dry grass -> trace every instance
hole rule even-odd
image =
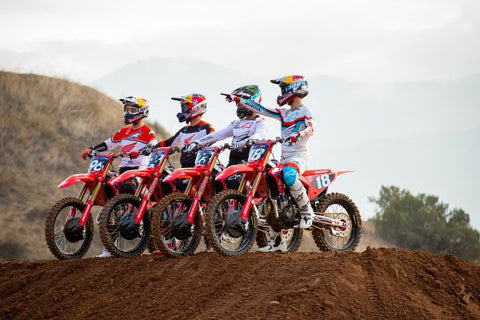
[[[110,136],[122,126],[122,111],[119,103],[94,89],[63,80],[31,74],[20,74],[0,72],[0,143],[1,147],[0,168],[0,227],[2,231],[0,237],[0,260],[16,258],[51,258],[44,240],[44,220],[49,207],[57,200],[68,195],[76,195],[79,189],[65,190],[57,190],[56,186],[69,175],[85,171],[87,163],[81,159],[80,154],[86,147],[100,142]],[[157,136],[164,137],[166,133],[158,124],[152,124]]]

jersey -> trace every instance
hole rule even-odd
[[[157,143],[155,133],[146,125],[134,130],[131,126],[122,128],[111,137],[104,142],[109,150],[117,147],[121,147],[121,152],[128,155],[133,151],[140,150],[148,144],[152,145]],[[145,166],[148,160],[148,156],[139,156],[133,160],[129,157],[123,157],[119,166],[120,168],[125,167],[136,167]]]
[[[207,135],[199,139],[195,140],[201,146],[207,145],[227,138],[232,136],[232,144],[248,139],[254,139],[261,140],[266,139],[267,129],[265,119],[259,116],[257,116],[252,119],[236,119],[224,128],[216,132]],[[235,149],[231,150],[229,158],[229,165],[240,163],[248,159],[249,148],[243,148],[239,149]]]
[[[182,148],[192,142],[215,131],[212,126],[208,123],[204,121],[200,121],[197,125],[193,126],[186,126],[179,130],[176,134],[171,137],[167,139],[162,141],[158,144],[160,147],[175,146]],[[182,151],[180,161],[182,167],[193,167],[195,162],[196,153],[186,153]]]
[[[297,143],[283,142],[282,145],[282,156],[287,157],[292,154],[297,154],[306,157],[307,148],[306,147],[309,137],[313,135],[313,118],[309,109],[305,106],[301,106],[292,110],[289,108],[277,108],[273,110],[260,105],[250,100],[240,98],[240,104],[244,107],[254,112],[279,120],[281,124],[281,136],[284,140],[292,136],[297,137]]]

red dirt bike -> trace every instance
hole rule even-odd
[[[171,193],[172,189],[170,185],[162,182],[162,179],[172,172],[167,165],[169,162],[169,156],[174,153],[180,151],[180,149],[167,147],[153,150],[145,150],[146,154],[150,154],[147,169],[130,170],[123,173],[108,182],[111,186],[115,186],[125,181],[139,177],[141,181],[134,195],[130,194],[120,194],[112,198],[102,210],[99,217],[99,222],[100,236],[103,244],[108,251],[113,255],[119,257],[129,257],[141,255],[148,244],[150,252],[154,249],[150,239],[151,227],[151,212],[159,201],[166,195]]]
[[[121,153],[114,153],[107,155],[100,155],[97,151],[93,151],[87,156],[91,158],[87,173],[83,174],[76,174],[69,177],[59,184],[58,188],[65,188],[73,185],[77,183],[84,183],[78,197],[79,198],[69,197],[59,200],[50,210],[48,214],[45,226],[45,235],[47,244],[52,254],[57,258],[61,260],[78,259],[85,255],[92,242],[94,226],[91,214],[93,205],[103,206],[107,203],[108,199],[118,193],[118,189],[113,188],[106,184],[106,180],[115,176],[114,168],[112,163],[115,158],[123,156]],[[83,199],[87,192],[90,192],[85,201]]]
[[[239,174],[243,176],[239,190],[226,190],[217,194],[208,206],[205,221],[207,239],[220,254],[231,256],[247,253],[256,237],[259,248],[267,244],[266,231],[270,225],[276,232],[280,232],[287,242],[287,251],[293,251],[297,250],[302,238],[303,232],[298,226],[300,219],[300,212],[296,203],[290,194],[289,189],[285,187],[282,176],[283,164],[278,164],[268,170],[267,165],[274,144],[283,141],[278,138],[274,140],[259,141],[251,147],[247,164],[234,165],[227,168],[215,178],[223,183],[230,175]],[[299,179],[307,190],[308,196],[315,211],[313,227],[313,238],[321,251],[338,251],[353,250],[358,243],[360,237],[361,219],[357,208],[353,201],[343,194],[337,193],[327,194],[327,189],[337,176],[352,171],[333,171],[329,169],[321,170],[306,170]],[[257,222],[262,232],[257,236]],[[255,198],[262,198],[263,202],[256,203]]]
[[[212,199],[215,192],[215,184],[214,176],[215,172],[220,172],[223,168],[217,164],[219,154],[224,150],[231,147],[227,144],[220,147],[209,147],[199,150],[197,154],[194,167],[177,169],[163,180],[174,185],[175,181],[184,180],[188,181],[185,191],[173,193],[163,198],[158,204],[153,214],[152,231],[152,235],[154,242],[156,248],[161,250],[171,257],[183,256],[192,254],[198,246],[202,236],[204,215],[203,211],[207,203]]]

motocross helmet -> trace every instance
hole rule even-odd
[[[304,98],[308,93],[308,83],[302,76],[298,75],[290,75],[284,77],[272,80],[271,82],[280,86],[281,90],[281,95],[277,97],[277,104],[281,106],[286,104],[290,104],[294,97],[296,96],[300,98]]]
[[[248,86],[243,86],[234,90],[230,95],[235,96],[252,101],[258,104],[262,103],[261,102],[261,91],[257,85],[246,85]],[[238,118],[242,119],[253,114],[253,112],[243,107],[237,103],[237,111],[236,111]]]
[[[181,112],[177,114],[177,119],[178,117],[179,122],[185,122],[189,123],[192,119],[201,115],[207,111],[207,102],[206,97],[201,94],[193,93],[186,96],[176,97],[170,98],[173,100],[180,101],[181,107]]]
[[[124,123],[127,124],[135,123],[135,122],[147,117],[149,112],[149,102],[147,99],[140,97],[129,96],[118,100],[120,100],[124,107]]]

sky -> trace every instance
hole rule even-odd
[[[363,87],[363,91],[382,100],[393,83],[403,82],[440,81],[456,80],[480,73],[480,0],[308,0],[296,1],[274,0],[247,0],[241,1],[219,0],[136,1],[110,0],[63,1],[57,0],[0,0],[0,70],[37,73],[69,79],[89,85],[127,65],[147,59],[158,58],[189,58],[219,65],[240,73],[267,80],[290,74],[302,74],[308,78],[325,75],[353,82]],[[171,130],[174,123],[163,124]],[[209,81],[209,74],[205,73],[205,81]],[[222,123],[229,121],[226,117]]]
[[[0,68],[13,71],[41,73],[89,83],[129,63],[152,57],[185,57],[205,60],[242,72],[269,77],[293,73],[313,75],[328,75],[362,83],[381,83],[432,80],[448,80],[461,78],[480,71],[480,0],[381,0],[303,1],[299,2],[279,0],[247,1],[210,0],[206,1],[83,1],[79,2],[51,0],[28,1],[24,0],[0,0]]]

